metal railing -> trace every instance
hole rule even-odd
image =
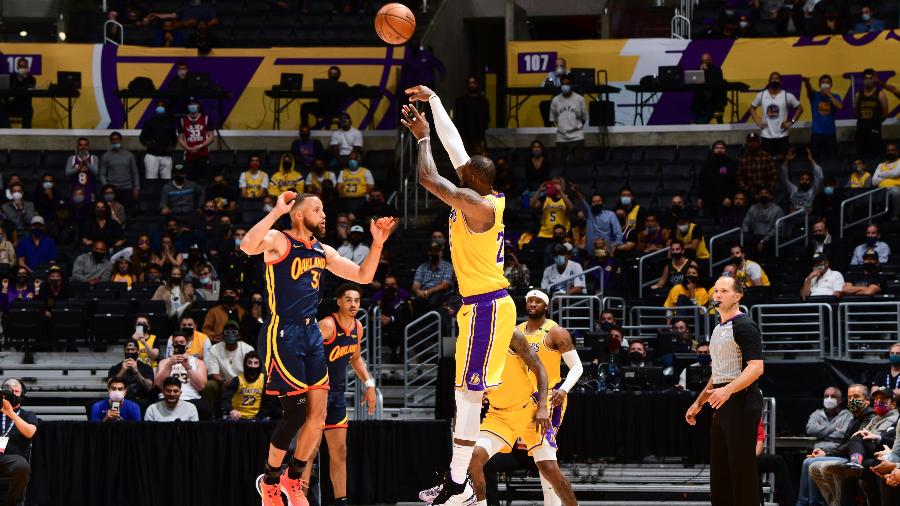
[[[667,247],[648,254],[644,255],[639,258],[638,265],[639,298],[642,298],[644,294],[644,288],[656,283],[661,277],[661,275],[654,279],[646,282],[644,282],[644,266],[645,262],[652,258],[668,254],[670,248]]]
[[[404,407],[434,407],[435,403],[438,366],[441,350],[441,315],[436,311],[430,311],[408,324],[404,330]]]
[[[889,208],[888,201],[888,191],[884,188],[877,188],[846,199],[841,203],[840,212],[840,238],[844,238],[844,231],[853,226],[862,223],[870,223],[873,218],[887,214]],[[845,210],[849,204],[862,200],[867,199],[867,213],[864,217],[855,220],[849,223],[845,223],[845,218],[848,217]],[[874,205],[876,197],[880,193],[883,197],[883,210],[874,213]]]
[[[785,359],[819,359],[832,355],[834,346],[833,310],[829,304],[821,303],[807,303],[803,304],[758,304],[752,307],[750,314],[758,325],[762,336],[763,354],[768,355],[781,355]]]
[[[670,22],[671,37],[672,39],[691,40],[691,20],[686,16],[682,14],[680,9],[676,9],[675,13]]]
[[[353,420],[359,421],[368,420],[382,420],[384,417],[383,413],[384,403],[383,395],[380,389],[376,388],[376,405],[374,413],[371,415],[368,414],[368,406],[360,403],[364,397],[364,391],[366,387],[361,383],[357,383],[355,390],[355,398],[360,400],[354,403],[353,416]]]
[[[546,292],[552,296],[555,287],[566,284],[573,279],[581,278],[585,278],[585,275],[604,268],[601,266],[596,266],[588,269],[579,274],[575,274],[557,281],[549,285]],[[604,288],[605,281],[604,276],[600,275],[600,288],[598,294],[602,296],[605,286]],[[585,291],[586,289],[586,279],[581,280],[585,283]]]
[[[715,261],[716,252],[715,247],[715,243],[729,236],[737,234],[739,237],[739,243],[743,246],[743,231],[740,227],[736,227],[716,235],[709,239],[709,276],[711,280],[715,275],[715,268],[730,262],[730,252],[726,257],[719,261]]]
[[[764,447],[764,453],[774,455],[776,450],[775,445],[777,432],[776,415],[776,399],[773,397],[764,397],[762,420],[764,427],[765,436]],[[775,479],[774,473],[767,473],[765,476],[764,484],[768,484],[767,491],[764,491],[765,497],[765,503],[775,503],[774,495]]]
[[[845,359],[865,358],[865,355],[872,354],[882,357],[888,353],[890,346],[900,341],[900,302],[886,301],[872,301],[868,302],[847,302],[839,304],[839,314],[841,333],[838,354]]]
[[[602,311],[602,302],[600,297],[593,295],[559,295],[551,298],[550,305],[550,317],[563,327],[570,331],[593,332]]]
[[[627,313],[627,307],[625,299],[621,297],[609,296],[601,298],[601,313],[604,311],[608,311],[612,312],[617,321],[623,325],[626,323]]]
[[[644,339],[655,339],[660,331],[667,331],[671,329],[671,319],[684,319],[691,325],[691,329],[695,336],[708,336],[708,321],[706,308],[699,306],[683,306],[671,307],[649,306],[632,306],[629,311],[628,325],[623,326],[628,338],[637,337]]]
[[[779,258],[781,250],[792,244],[803,241],[804,246],[808,243],[809,221],[809,215],[804,209],[800,209],[784,216],[775,221],[775,256]],[[795,220],[799,221],[802,217],[803,225],[798,236],[785,240],[783,236],[788,236],[796,229],[790,221]],[[781,231],[783,227],[788,229],[784,232]]]
[[[370,374],[374,374],[371,369],[369,354],[371,352],[372,344],[370,330],[371,322],[366,311],[361,310],[357,312],[356,318],[360,323],[363,331],[363,335],[360,339],[360,354],[369,366]],[[352,367],[348,367],[345,372],[346,376],[346,391],[355,396],[358,390],[357,385],[357,377]],[[354,397],[354,399],[359,399],[359,397]]]
[[[114,44],[119,46],[124,45],[124,28],[122,24],[114,20],[108,20],[103,24],[104,36],[104,43]],[[118,32],[118,41],[117,41],[109,36],[110,32],[110,25],[116,28]]]

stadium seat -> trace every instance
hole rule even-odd
[[[632,162],[628,164],[628,174],[629,182],[636,181],[656,181],[659,177],[659,164],[656,162]]]
[[[47,168],[57,168],[64,171],[68,158],[73,154],[72,151],[64,151],[48,150],[44,152],[43,157],[42,165]]]
[[[35,170],[41,165],[41,151],[23,150],[11,150],[9,153],[9,160],[8,164],[10,168],[17,169],[23,169],[23,168]],[[24,181],[26,173],[20,174],[20,175]]]
[[[83,342],[87,337],[85,316],[87,304],[81,301],[62,301],[56,303],[51,312],[51,318],[49,330],[51,340],[55,343],[68,343]]]
[[[667,182],[672,179],[689,179],[694,177],[695,173],[695,167],[693,162],[685,161],[680,161],[678,162],[669,162],[661,164],[661,171],[663,179]]]
[[[43,312],[44,306],[42,302],[22,301],[14,301],[7,312],[4,332],[5,336],[18,345],[23,345],[27,342],[32,343],[36,342],[44,332],[44,317]]]
[[[229,168],[235,165],[235,155],[233,151],[227,150],[212,150],[210,154],[211,163],[218,168]]]
[[[649,161],[662,161],[660,162],[672,161],[676,159],[676,146],[649,146],[644,148],[644,160]]]
[[[643,154],[643,147],[637,147],[627,146],[625,147],[619,147],[613,148],[610,154],[610,160],[613,161],[628,162],[641,161]]]
[[[705,145],[693,145],[691,146],[679,146],[678,151],[678,160],[685,161],[691,161],[700,162],[704,161],[709,157],[710,147]]]
[[[627,177],[626,164],[619,162],[604,162],[600,163],[596,163],[594,167],[596,186],[606,186],[602,183],[609,183],[616,186],[616,191],[625,184]]]

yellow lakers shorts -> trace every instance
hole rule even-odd
[[[508,348],[510,344],[516,321],[516,308],[512,299],[503,289],[494,292],[463,298],[463,304],[457,314],[459,333],[457,338],[455,357],[456,367],[455,384],[457,388],[464,388],[470,391],[483,391],[500,385]]]
[[[525,446],[529,453],[542,444],[545,440],[550,441],[549,434],[542,434],[537,431],[533,419],[536,412],[536,404],[533,398],[529,398],[525,403],[505,409],[490,408],[480,426],[480,431],[494,435],[506,444],[499,452],[509,453],[520,439]],[[553,442],[555,447],[555,437],[551,437]],[[552,428],[547,432],[552,432]]]

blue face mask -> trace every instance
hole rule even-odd
[[[117,150],[121,148],[121,144],[119,143],[113,143],[109,146],[114,150]]]
[[[900,355],[890,355],[889,360],[891,365],[894,366],[900,366]]]
[[[157,106],[155,110],[156,114],[159,115],[164,115],[166,111],[165,107],[161,106]]]
[[[193,104],[188,106],[188,111],[193,114],[199,112],[199,106],[195,104]]]
[[[697,357],[697,363],[701,366],[709,366],[711,363],[711,355],[707,354],[698,354]]]
[[[861,17],[863,21],[868,21],[871,19],[871,15],[869,14],[862,14]]]
[[[834,187],[829,186],[825,186],[823,190],[825,195],[832,195],[834,192]]]
[[[556,255],[554,259],[555,265],[559,267],[562,267],[566,265],[567,261],[566,257],[562,255]]]
[[[349,170],[353,171],[357,169],[359,165],[357,160],[352,160],[352,159],[348,161],[348,166]]]
[[[561,85],[561,91],[563,94],[567,94],[571,93],[571,85],[563,84],[565,85]]]
[[[624,196],[620,198],[621,205],[628,206],[631,204],[632,198],[629,196]]]

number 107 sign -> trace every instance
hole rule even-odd
[[[546,73],[553,69],[555,65],[557,57],[557,52],[532,52],[528,53],[518,53],[518,73]]]

